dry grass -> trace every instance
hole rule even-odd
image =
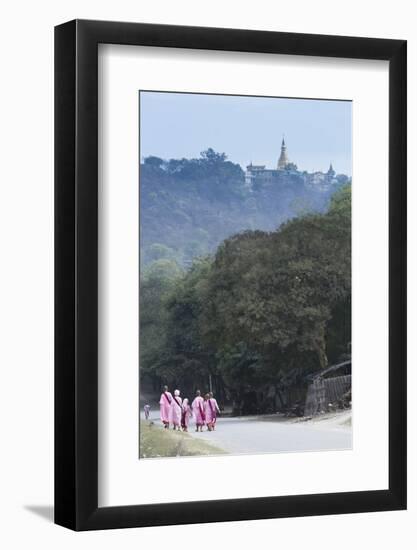
[[[198,440],[186,433],[172,430],[167,430],[154,424],[142,420],[140,427],[140,458],[174,457],[181,456],[206,456],[227,454],[225,451],[203,441]]]

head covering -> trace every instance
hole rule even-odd
[[[177,388],[174,393],[174,395],[178,397],[180,394],[180,392]]]
[[[189,401],[188,398],[184,398],[183,402],[183,406],[187,406]]]

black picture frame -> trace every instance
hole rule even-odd
[[[55,523],[76,530],[86,530],[317,515],[406,509],[406,41],[214,28],[205,28],[97,21],[74,20],[55,27]],[[381,60],[389,61],[389,476],[389,488],[384,490],[326,494],[315,494],[98,508],[98,313],[98,45],[103,43],[279,54]]]

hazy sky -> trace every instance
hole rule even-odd
[[[173,158],[194,158],[210,146],[217,152],[224,152],[232,162],[239,163],[244,170],[251,161],[255,164],[264,164],[269,168],[276,168],[282,137],[284,133],[290,162],[295,162],[300,170],[315,171],[327,171],[331,161],[336,172],[351,175],[351,102],[339,101],[273,98],[155,92],[140,92],[140,107],[141,157],[153,155],[166,159]]]

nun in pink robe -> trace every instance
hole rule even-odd
[[[182,407],[182,400],[180,396],[180,391],[175,389],[173,398],[171,402],[170,413],[170,421],[173,425],[174,430],[178,429],[179,430],[181,429]]]
[[[188,398],[184,398],[182,405],[182,409],[181,426],[183,430],[183,431],[187,432],[188,430],[189,422],[190,418],[192,415],[192,411]]]
[[[216,400],[211,392],[207,396],[204,403],[205,411],[205,415],[207,426],[210,431],[215,429],[216,419],[217,419],[217,415],[220,411]]]
[[[195,398],[192,403],[192,411],[196,426],[196,431],[201,431],[205,423],[204,404],[204,400],[199,390],[197,390]]]
[[[160,408],[160,417],[163,424],[165,428],[169,428],[171,403],[173,399],[172,394],[168,391],[168,387],[164,385],[164,390],[160,397],[160,402],[159,400]]]

